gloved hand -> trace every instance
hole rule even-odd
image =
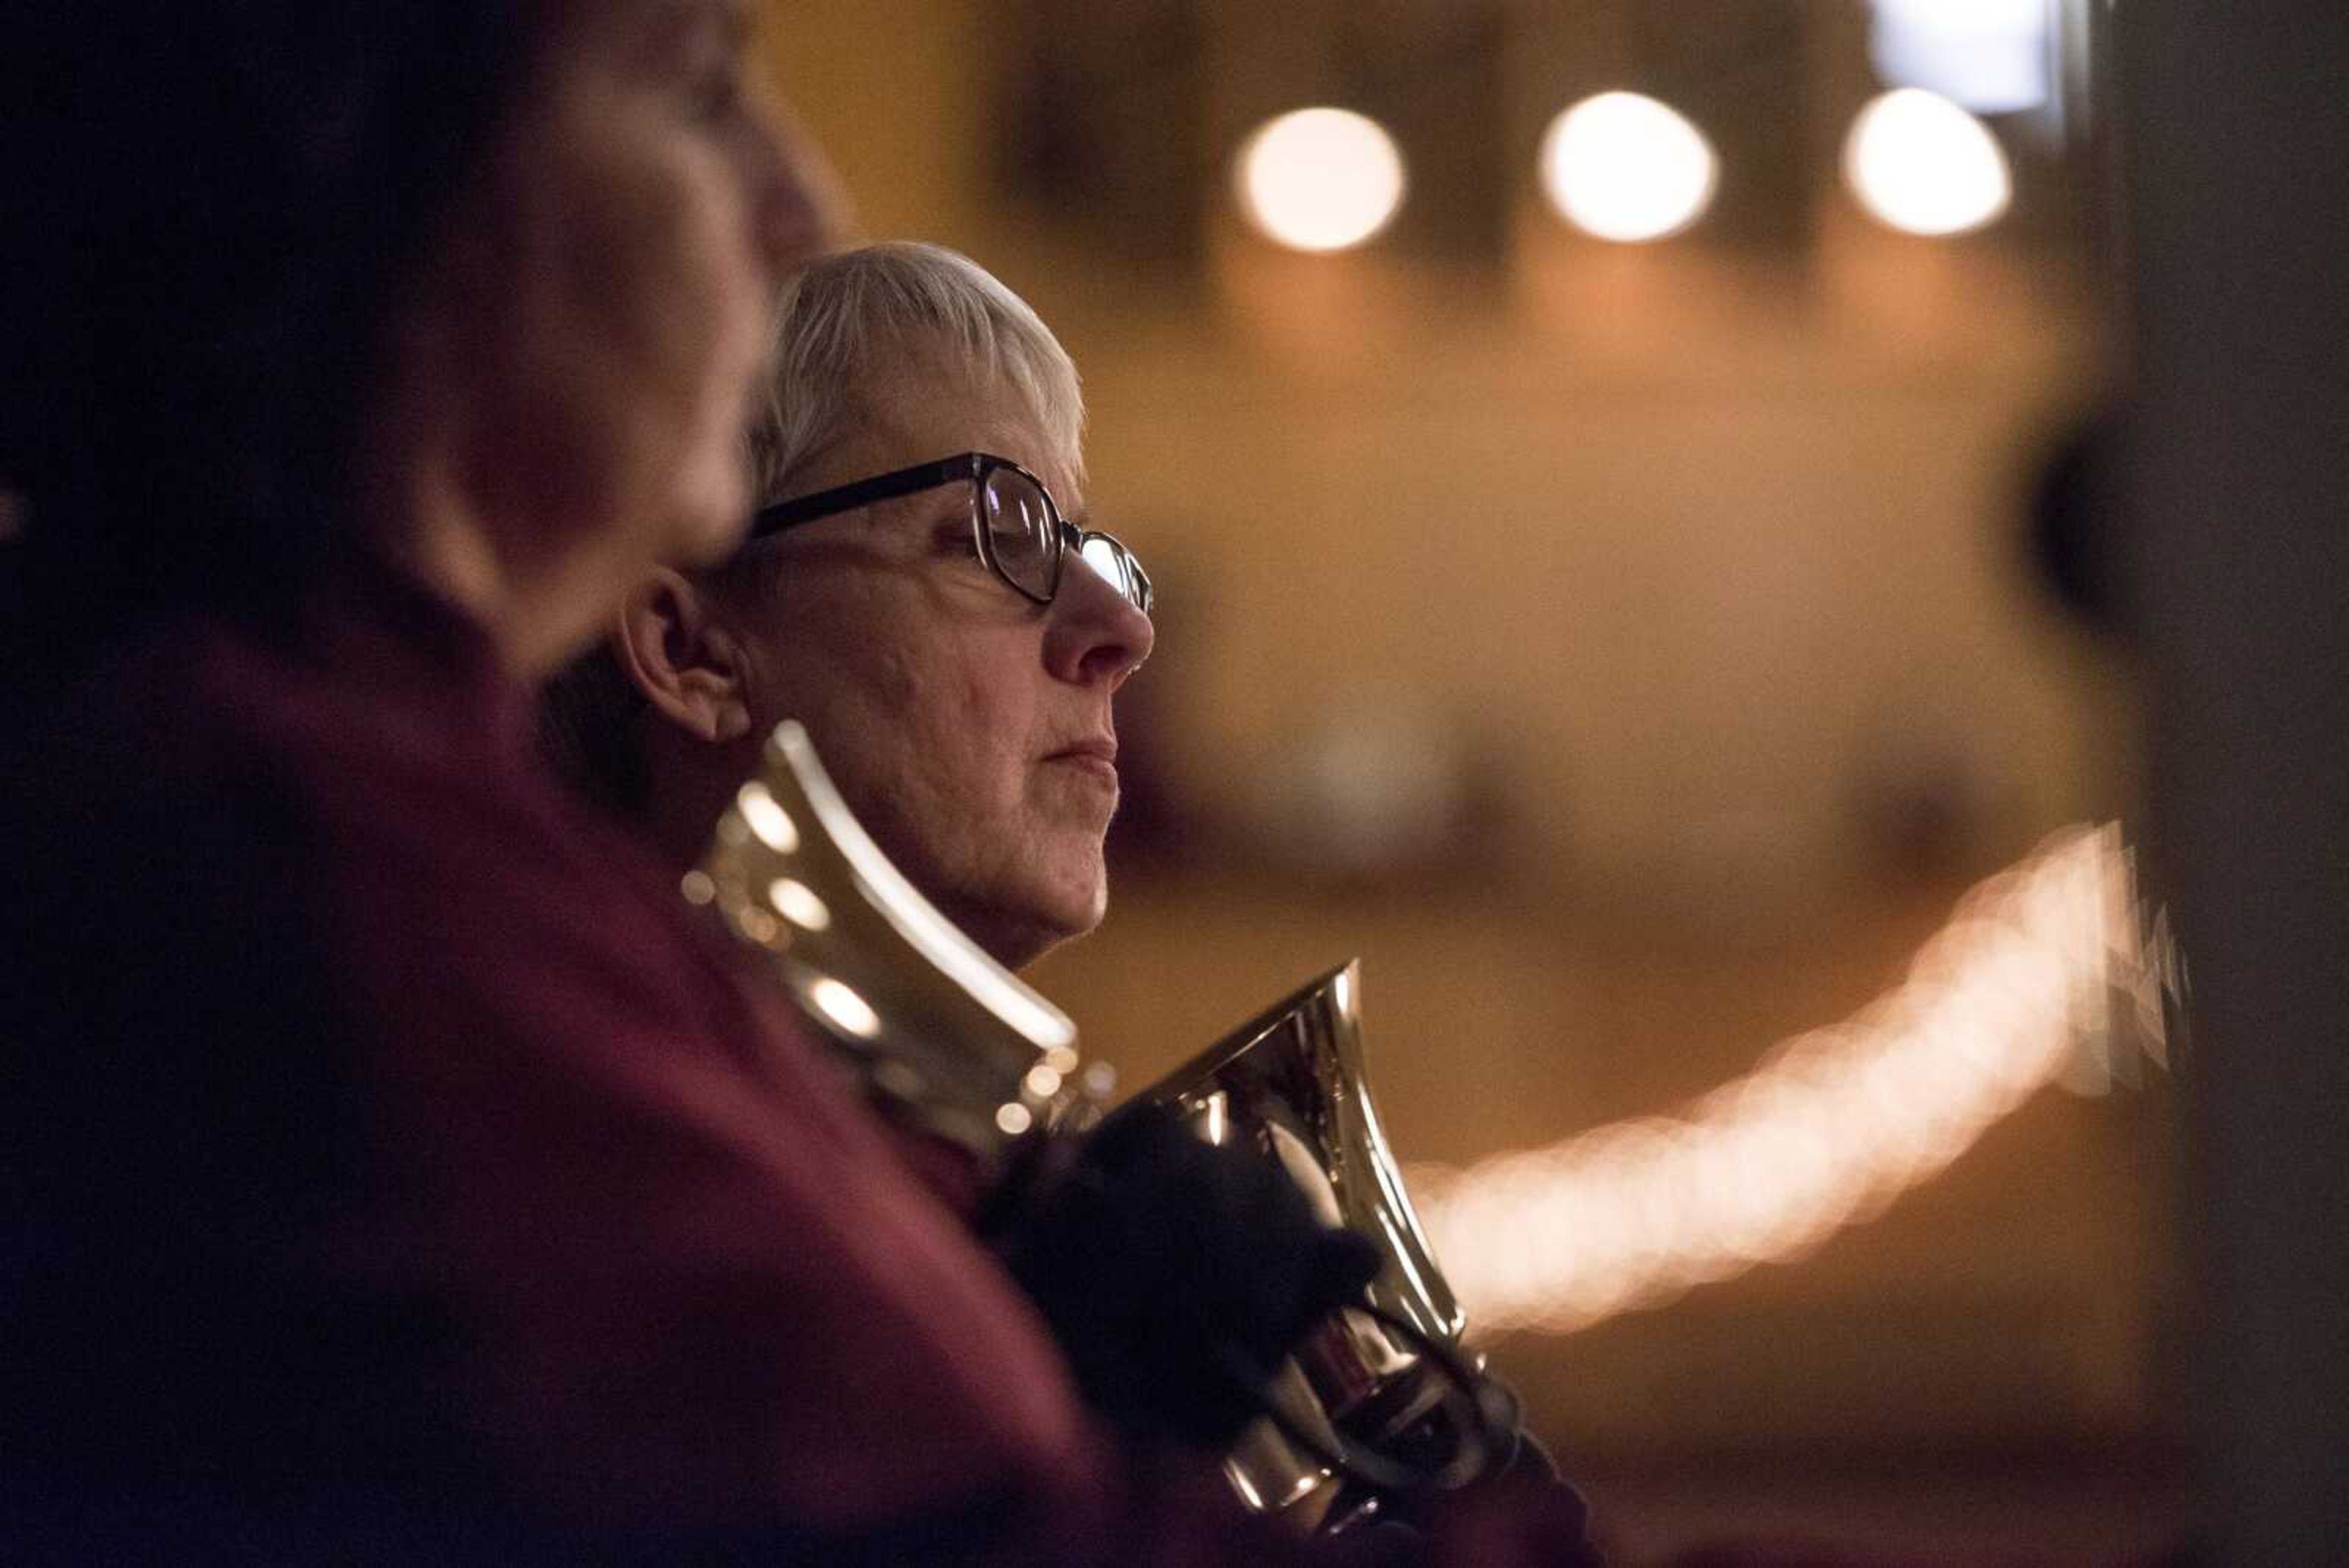
[[[1603,1558],[1590,1537],[1588,1505],[1579,1491],[1562,1478],[1548,1452],[1523,1427],[1522,1402],[1505,1383],[1487,1377],[1479,1394],[1498,1426],[1509,1433],[1507,1451],[1492,1472],[1461,1491],[1424,1500],[1423,1509],[1397,1511],[1433,1535],[1439,1563],[1477,1565],[1537,1562],[1548,1568],[1603,1568]]]
[[[1017,1199],[989,1222],[990,1241],[1050,1324],[1090,1404],[1128,1435],[1224,1449],[1262,1408],[1270,1378],[1306,1329],[1324,1313],[1356,1297],[1378,1269],[1378,1251],[1363,1237],[1323,1225],[1294,1182],[1271,1158],[1253,1148],[1208,1144],[1166,1107],[1135,1103],[1051,1154]]]

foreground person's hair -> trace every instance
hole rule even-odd
[[[0,83],[14,130],[0,161],[0,223],[10,250],[0,293],[0,483],[16,498],[0,561],[0,608],[26,646],[54,655],[53,633],[83,641],[191,602],[256,614],[294,600],[289,588],[331,569],[357,537],[357,450],[385,372],[391,327],[448,213],[527,73],[555,10],[535,0],[31,0],[11,8]]]

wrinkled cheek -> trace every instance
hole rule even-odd
[[[1106,827],[1090,796],[1056,791],[1047,780],[1031,789],[1020,814],[1027,874],[1050,885],[1060,902],[1081,904],[1097,896],[1104,878],[1103,840]]]
[[[1107,906],[1107,881],[1100,838],[1062,829],[1057,856],[1048,874],[1054,918],[1069,934],[1080,934],[1090,929],[1102,919]]]

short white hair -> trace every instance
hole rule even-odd
[[[985,269],[958,252],[929,243],[887,242],[843,252],[811,264],[784,287],[778,302],[766,398],[753,439],[754,476],[762,505],[804,492],[802,468],[912,356],[942,353],[980,382],[1001,380],[1024,399],[1057,457],[1080,467],[1083,406],[1078,373],[1070,356],[1031,307]]]

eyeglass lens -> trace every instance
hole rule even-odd
[[[1150,607],[1151,591],[1147,576],[1129,552],[1105,534],[1092,533],[1084,536],[1080,554],[1084,562],[1130,603],[1147,613]]]
[[[1050,600],[1057,587],[1059,541],[1050,505],[1040,487],[1016,470],[998,467],[988,473],[980,488],[981,519],[998,568],[1016,587],[1040,600]]]
[[[1061,535],[1050,503],[1040,484],[1017,470],[998,467],[988,473],[979,491],[982,523],[999,571],[1018,588],[1041,602],[1050,602],[1057,588],[1061,566]],[[1083,535],[1079,553],[1083,561],[1126,600],[1147,612],[1152,592],[1147,576],[1127,550],[1105,535],[1095,533]]]

